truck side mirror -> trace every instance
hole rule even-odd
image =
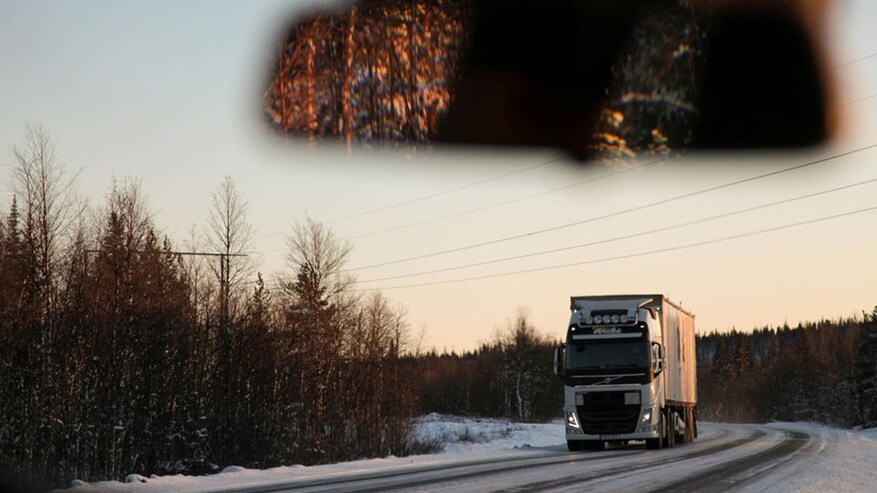
[[[664,350],[663,346],[658,343],[653,343],[652,349],[653,363],[654,374],[656,375],[665,369],[665,357]]]
[[[565,366],[564,362],[565,352],[565,347],[561,345],[555,348],[554,356],[554,360],[553,371],[558,377],[563,378],[564,376],[564,370]]]

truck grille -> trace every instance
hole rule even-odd
[[[640,409],[640,404],[625,404],[625,392],[590,392],[582,395],[582,405],[577,405],[577,411],[584,434],[616,434],[631,433],[635,431]]]

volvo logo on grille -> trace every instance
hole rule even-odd
[[[593,329],[593,334],[618,334],[623,333],[621,329],[617,327],[599,327]]]
[[[617,376],[613,376],[607,377],[602,380],[597,380],[595,383],[591,384],[597,386],[595,385],[607,384],[618,379],[622,378],[623,375],[615,375]]]

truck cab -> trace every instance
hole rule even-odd
[[[564,382],[564,409],[567,443],[570,450],[602,449],[607,441],[626,443],[632,440],[644,440],[648,448],[655,449],[689,441],[696,437],[696,414],[693,315],[672,304],[661,295],[571,297],[571,316],[564,344],[556,348],[554,371]]]

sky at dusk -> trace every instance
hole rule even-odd
[[[282,141],[267,130],[260,103],[282,24],[314,2],[53,2],[0,0],[0,181],[0,209],[5,213],[11,200],[7,185],[12,145],[21,141],[27,122],[40,122],[51,134],[59,159],[78,176],[79,189],[96,211],[116,176],[141,178],[158,227],[181,246],[193,227],[202,232],[206,226],[212,191],[230,174],[249,204],[249,218],[255,230],[254,252],[267,279],[276,281],[284,272],[285,235],[293,223],[308,216],[326,223],[353,246],[349,267],[359,280],[359,288],[383,288],[387,297],[406,305],[414,332],[424,330],[426,348],[464,350],[487,340],[524,306],[540,331],[558,339],[565,333],[570,295],[661,292],[695,312],[698,331],[737,329],[855,315],[877,304],[877,210],[855,212],[877,207],[877,180],[877,147],[781,174],[618,215],[621,211],[877,144],[877,55],[877,32],[877,4],[865,0],[836,2],[827,42],[841,120],[839,136],[826,146],[811,150],[752,154],[696,154],[600,179],[620,168],[573,163],[552,150],[440,149],[419,153],[355,150]],[[854,187],[686,226],[675,225],[860,183]],[[439,256],[433,253],[472,247]]]

